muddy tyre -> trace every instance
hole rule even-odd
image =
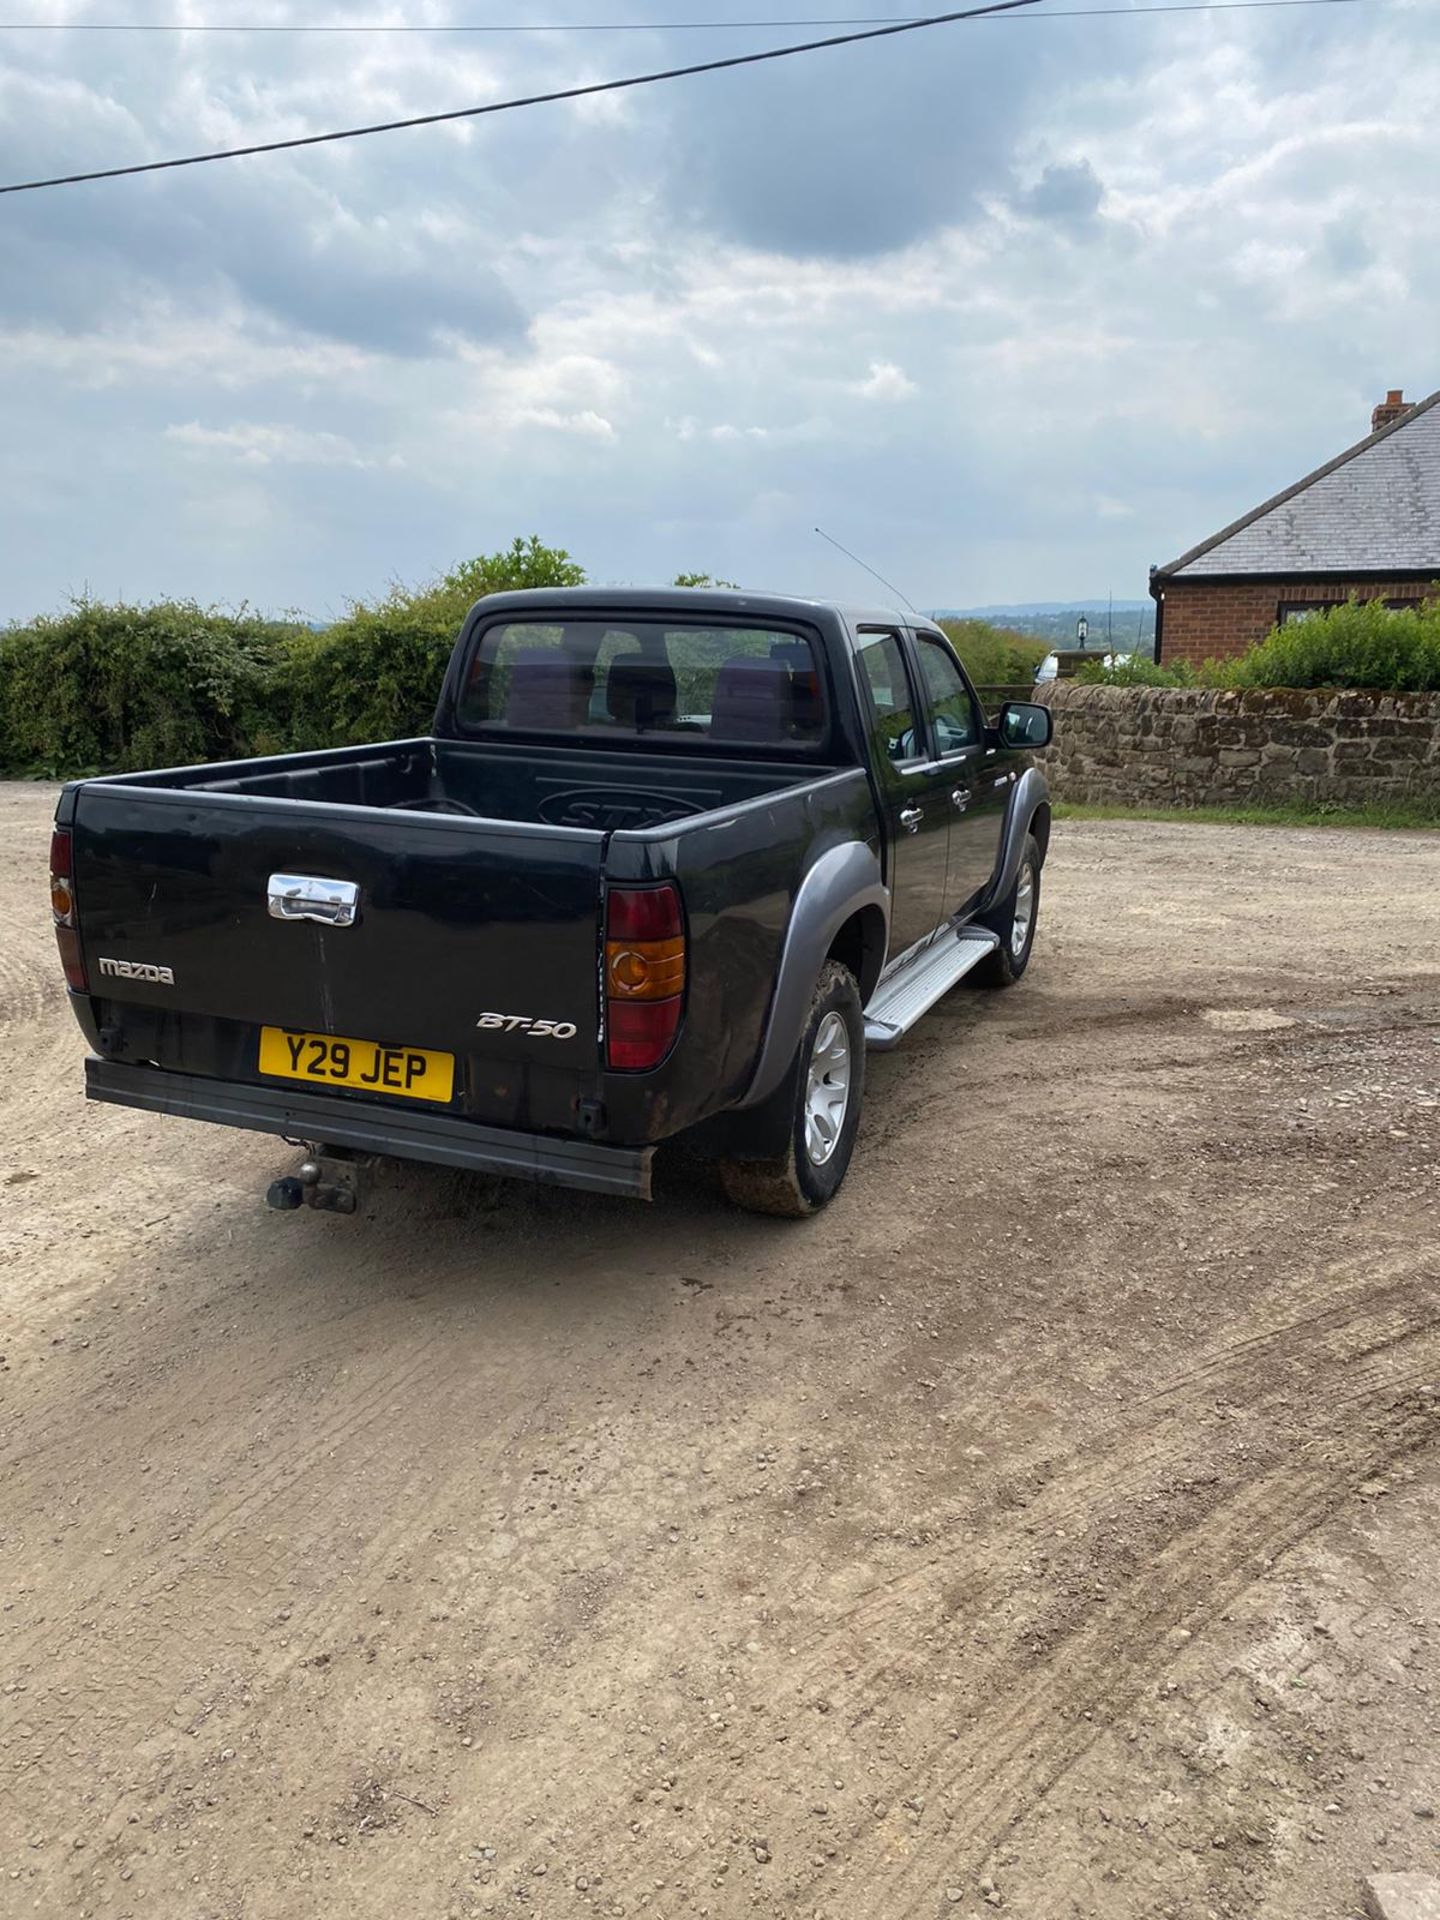
[[[977,986],[998,990],[1014,985],[1025,972],[1033,947],[1040,903],[1042,862],[1038,842],[1030,834],[1026,839],[1016,883],[999,905],[983,918],[983,923],[999,936],[1000,945],[968,975]]]
[[[731,1155],[720,1163],[720,1180],[730,1201],[749,1211],[791,1218],[804,1217],[827,1205],[842,1184],[851,1159],[862,1106],[865,1057],[864,1026],[858,985],[848,969],[831,960],[820,971],[797,1055],[780,1088],[756,1115],[755,1133],[772,1141],[782,1125],[785,1148],[778,1157],[746,1157],[744,1132],[737,1132]],[[773,1104],[784,1106],[778,1117]]]

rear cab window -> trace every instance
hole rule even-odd
[[[916,727],[915,701],[899,635],[894,630],[865,628],[857,633],[856,652],[863,685],[869,698],[881,747],[888,764],[898,767],[923,757],[923,745]]]
[[[456,711],[460,730],[473,735],[540,734],[570,736],[596,744],[696,745],[698,740],[761,752],[820,754],[828,739],[828,712],[818,644],[801,630],[597,616],[499,621],[478,630]]]

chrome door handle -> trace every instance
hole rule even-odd
[[[969,804],[972,797],[972,790],[966,787],[961,786],[953,789],[950,796],[953,803],[958,810],[963,811]]]
[[[923,817],[923,810],[919,806],[903,808],[899,814],[899,820],[911,833],[916,832]]]
[[[267,903],[269,916],[284,921],[307,920],[338,927],[349,927],[356,921],[360,888],[357,883],[304,875],[276,873],[268,876]]]

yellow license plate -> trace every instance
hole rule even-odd
[[[370,1041],[268,1027],[261,1028],[258,1063],[260,1073],[327,1087],[341,1087],[378,1094],[397,1095],[438,1102],[451,1100],[454,1081],[454,1057],[451,1053],[378,1045]]]

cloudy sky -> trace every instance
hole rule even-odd
[[[1359,436],[1387,386],[1417,397],[1440,385],[1440,37],[1433,5],[1407,0],[1241,12],[1050,18],[979,21],[607,98],[175,173],[0,198],[0,620],[57,607],[69,593],[249,602],[323,618],[397,578],[415,582],[528,531],[569,548],[599,581],[653,582],[694,568],[777,589],[853,595],[867,583],[811,531],[818,522],[926,606],[1144,593],[1147,572]],[[24,179],[472,104],[811,36],[752,28],[682,32],[526,36],[0,33],[0,178]],[[824,6],[745,7],[736,0],[556,0],[92,0],[14,0],[12,19],[251,22],[815,18]]]

